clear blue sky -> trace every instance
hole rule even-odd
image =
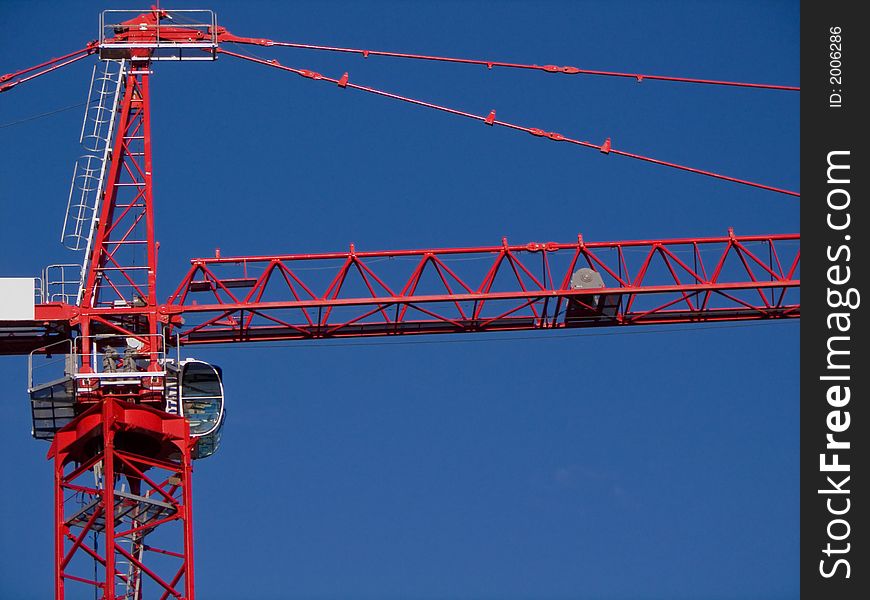
[[[200,598],[517,599],[795,598],[798,594],[798,323],[737,327],[636,329],[607,335],[460,336],[360,345],[305,343],[283,348],[247,347],[190,351],[223,367],[230,408],[223,445],[218,455],[195,465],[196,582]],[[799,227],[797,200],[482,125],[225,58],[210,64],[159,64],[151,84],[161,293],[166,298],[194,256],[210,255],[218,245],[225,255],[340,250],[405,248],[535,241],[606,240],[708,235],[795,232]],[[212,8],[234,33],[304,42],[605,69],[799,85],[798,2],[479,2],[307,3],[218,1],[170,7]],[[481,113],[598,142],[610,136],[616,147],[791,189],[799,189],[798,94],[558,75],[258,48],[261,56],[328,74]],[[0,129],[0,276],[35,276],[44,265],[76,259],[57,244],[81,120],[81,108]],[[51,596],[51,469],[44,457],[48,445],[30,439],[25,358],[0,358],[0,451],[5,458],[0,510],[0,597],[25,600]],[[1,1],[0,74],[70,51],[96,36],[99,3]],[[84,101],[91,67],[91,60],[0,95],[0,125]],[[116,2],[111,7],[138,8],[147,3]]]

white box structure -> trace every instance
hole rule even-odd
[[[31,321],[35,319],[35,278],[0,278],[0,321]]]

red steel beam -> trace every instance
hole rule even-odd
[[[490,69],[497,67],[542,71],[549,73],[557,73],[629,78],[640,82],[646,79],[673,82],[752,88],[786,91],[801,91],[798,86],[718,80],[706,78],[695,78],[585,69],[572,66],[542,65],[489,60],[449,57],[398,52],[276,41],[271,39],[236,36],[222,27],[217,27],[218,40],[224,42],[257,45],[267,47],[283,47],[359,55],[365,58],[376,56],[439,62],[484,66]]]
[[[0,75],[0,93],[7,91],[20,84],[31,80],[83,59],[92,54],[96,53],[98,49],[98,45],[96,41],[91,41],[83,48],[56,58],[50,59],[42,63],[10,73]]]
[[[355,251],[269,255],[193,259],[187,275],[167,302],[156,307],[160,320],[186,344],[338,338],[420,334],[712,322],[800,317],[799,234],[735,236],[731,231],[728,236],[606,242],[537,243],[475,247],[384,251]],[[77,307],[62,305],[38,305],[39,325],[63,322],[73,327],[84,318],[101,322],[106,318],[133,317],[156,309],[149,307]],[[594,289],[571,289],[571,273],[582,266],[599,272],[605,287]]]
[[[183,344],[316,339],[435,333],[452,333],[751,320],[799,317],[799,234],[736,236],[731,232],[724,237],[608,242],[538,243],[481,247],[365,252],[357,252],[353,246],[348,252],[196,259],[168,303],[159,307],[164,322],[173,324]],[[573,288],[571,275],[582,267],[602,276],[596,288]]]
[[[613,146],[610,137],[600,144],[570,137],[556,132],[496,119],[496,113],[494,109],[486,116],[472,113],[367,86],[350,83],[348,73],[337,79],[306,69],[300,69],[282,65],[276,59],[268,60],[250,56],[218,48],[215,52],[299,75],[310,80],[326,82],[336,85],[341,88],[348,88],[478,121],[490,126],[497,126],[528,133],[540,138],[598,150],[604,154],[613,154],[721,180],[800,198],[800,193],[795,191],[772,186],[711,171],[697,168],[618,149]]]

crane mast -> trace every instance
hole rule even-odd
[[[100,590],[104,599],[194,598],[191,463],[216,451],[224,416],[222,372],[213,365],[181,357],[180,346],[217,343],[631,326],[799,318],[799,234],[738,235],[730,230],[720,237],[606,241],[508,243],[480,247],[379,251],[348,250],[330,253],[196,258],[167,301],[158,300],[149,79],[154,62],[164,60],[215,60],[222,40],[268,46],[281,44],[257,38],[240,38],[219,27],[212,11],[151,11],[103,11],[100,38],[79,51],[0,78],[0,92],[93,54],[117,67],[115,91],[101,105],[111,113],[105,145],[85,167],[85,180],[99,182],[71,199],[62,239],[84,252],[79,289],[74,297],[44,295],[27,316],[0,317],[0,354],[29,354],[34,437],[51,441],[49,456],[54,466],[55,528],[55,597],[62,600],[73,585]],[[352,87],[346,75],[333,81],[309,70],[288,69],[304,77]],[[580,69],[492,63],[483,64],[574,74]],[[541,138],[577,142],[559,134],[519,127]],[[794,193],[712,174],[717,177],[778,192]],[[482,120],[488,125],[516,126],[495,120],[495,111]],[[616,152],[609,141],[592,146],[605,153]],[[428,56],[398,55],[429,60],[454,60]],[[285,69],[277,61],[253,61]]]
[[[71,581],[100,587],[104,598],[181,597],[194,597],[190,482],[192,447],[189,423],[174,406],[174,413],[167,411],[167,389],[179,384],[171,372],[157,308],[156,281],[157,248],[154,233],[149,83],[151,52],[137,47],[121,54],[120,93],[113,111],[114,133],[106,165],[101,165],[105,177],[91,207],[95,227],[87,232],[76,334],[66,360],[74,366],[62,386],[72,386],[72,394],[61,395],[61,402],[42,402],[35,424],[47,425],[48,415],[55,421],[39,430],[43,436],[53,438],[49,456],[55,462],[56,524],[56,596],[62,599]],[[130,39],[159,22],[160,14],[146,13],[137,24],[127,24]],[[78,572],[88,556],[103,568],[88,582]],[[57,429],[57,414],[73,416],[68,426]],[[67,501],[71,493],[82,498],[80,506]]]

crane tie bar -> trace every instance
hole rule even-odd
[[[365,58],[376,56],[485,66],[488,70],[496,67],[531,70],[572,75],[576,74],[634,79],[639,83],[646,79],[673,82],[774,90],[783,91],[799,91],[800,87],[773,84],[755,83],[658,75],[583,69],[572,66],[543,65],[438,56],[329,46],[275,41],[270,39],[236,36],[219,26],[217,38],[221,41],[270,47],[272,46],[352,54],[357,54]]]
[[[218,48],[217,52],[299,75],[308,79],[330,82],[344,88],[350,88],[467,118],[480,121],[489,126],[497,125],[554,141],[565,142],[597,150],[605,154],[613,154],[735,183],[800,198],[799,192],[788,190],[691,167],[613,148],[610,137],[600,144],[571,138],[559,133],[524,126],[496,119],[494,110],[485,116],[475,114],[365,86],[350,83],[347,72],[339,79],[334,79],[313,71],[285,66],[274,60],[260,59]]]
[[[36,78],[40,76],[76,62],[92,54],[96,53],[98,49],[98,45],[96,41],[92,41],[85,47],[81,49],[27,68],[11,73],[0,75],[0,93],[7,91],[20,84]],[[33,73],[25,77],[28,73]]]

